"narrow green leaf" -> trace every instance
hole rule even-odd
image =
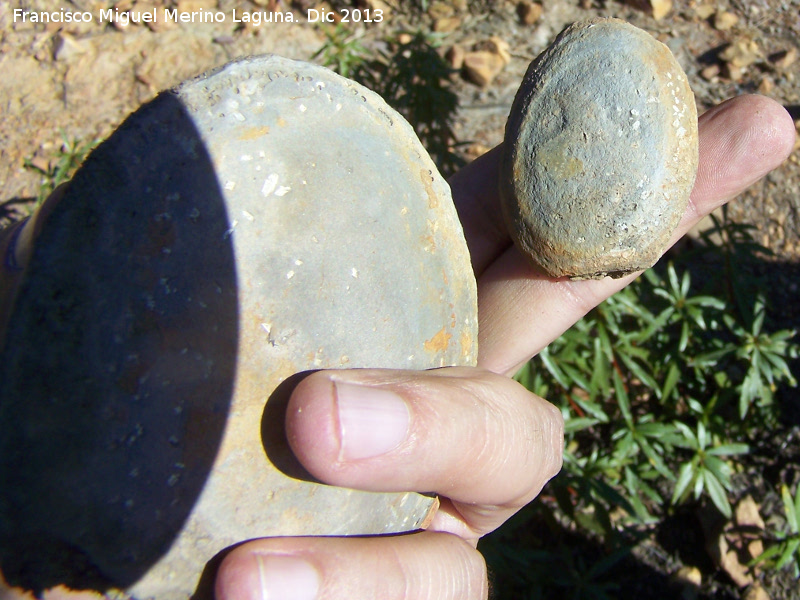
[[[682,354],[685,351],[688,344],[690,333],[689,321],[683,321],[681,330],[681,334],[679,342],[679,350]]]
[[[657,393],[660,393],[660,387],[656,379],[653,374],[649,372],[639,363],[626,354],[618,353],[618,355],[627,368],[640,380],[649,388]]]
[[[678,480],[677,479],[671,500],[671,504],[675,505],[687,490],[695,475],[694,466],[691,462],[688,462],[683,464],[679,472]]]
[[[651,465],[664,477],[669,480],[673,479],[674,476],[667,467],[662,458],[657,454],[653,448],[644,437],[638,436],[637,438],[638,444],[642,451],[648,459]]]
[[[685,271],[682,278],[680,292],[681,292],[681,296],[685,298],[688,294],[690,287],[690,278],[689,271]]]
[[[548,371],[564,390],[570,390],[570,383],[561,370],[554,362],[546,347],[538,356]]]
[[[706,451],[706,455],[723,456],[729,456],[749,453],[750,449],[749,445],[744,443],[731,443],[714,447]]]
[[[793,533],[800,533],[800,503],[797,501],[793,501],[788,487],[785,484],[781,486],[781,494],[784,506],[785,515],[790,528]],[[797,498],[800,499],[800,490],[798,490]]]
[[[800,539],[794,539],[789,541],[784,551],[781,556],[776,563],[775,568],[777,570],[781,569],[792,560],[793,556],[800,548]]]
[[[667,399],[675,388],[680,379],[681,373],[677,365],[673,361],[669,367],[664,382],[664,384],[661,390],[661,399]]]
[[[599,423],[600,421],[594,418],[570,418],[564,422],[564,434],[570,434],[587,429]]]
[[[754,336],[759,336],[762,329],[766,313],[762,297],[759,297],[754,307],[755,317],[752,328],[752,332]]]
[[[715,505],[726,518],[731,518],[732,514],[732,509],[727,497],[726,491],[720,481],[712,474],[707,471],[704,473],[705,477],[706,489],[711,499]]]
[[[706,455],[704,459],[704,466],[727,490],[730,486],[730,466],[720,459],[710,455]]]
[[[629,398],[619,373],[615,370],[613,374],[613,378],[616,395],[619,407],[624,419],[630,428],[633,428],[633,422],[631,414]]]
[[[668,266],[667,272],[671,289],[671,291],[680,293],[680,283],[679,285],[677,274],[672,263],[671,262]]]
[[[706,472],[698,465],[696,465],[696,476],[693,489],[694,498],[698,500],[702,493],[704,488]]]
[[[698,421],[697,426],[697,436],[699,448],[703,449],[707,447],[709,441],[706,428],[702,421]]]

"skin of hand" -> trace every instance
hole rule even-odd
[[[559,411],[509,378],[516,370],[592,308],[636,278],[573,281],[543,277],[532,268],[513,245],[505,229],[496,193],[500,150],[496,148],[457,173],[450,183],[467,239],[478,284],[480,335],[479,367],[417,372],[366,370],[318,372],[304,379],[293,392],[286,418],[287,436],[297,457],[311,473],[326,483],[373,491],[425,490],[439,493],[442,503],[427,531],[407,535],[349,538],[265,538],[244,543],[231,550],[218,567],[215,588],[217,600],[486,600],[488,593],[486,566],[476,547],[479,538],[495,529],[536,496],[560,468],[564,428]],[[677,241],[692,225],[779,165],[793,149],[795,131],[790,115],[777,103],[761,96],[742,96],[711,109],[700,118],[700,167],[689,205],[672,241]],[[44,593],[49,600],[98,597],[70,593],[61,587]],[[5,587],[0,577],[0,597],[31,597]]]

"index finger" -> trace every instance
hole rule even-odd
[[[576,281],[549,278],[536,271],[512,244],[504,224],[497,191],[500,151],[500,146],[462,170],[451,182],[454,197],[467,238],[478,283],[479,313],[479,365],[498,373],[513,374],[518,367],[554,340],[592,308],[633,280],[636,274],[619,279]],[[685,214],[669,245],[676,241],[705,215],[732,198],[780,164],[793,149],[795,134],[792,119],[784,108],[774,101],[762,96],[743,96],[728,101],[708,111],[699,118],[700,162],[696,183]]]

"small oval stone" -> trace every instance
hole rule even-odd
[[[617,19],[596,19],[571,25],[530,66],[516,96],[506,128],[500,187],[505,218],[513,239],[524,254],[549,276],[582,279],[620,276],[652,266],[662,254],[687,205],[697,172],[698,158],[697,114],[693,94],[683,71],[669,49],[646,32]]]

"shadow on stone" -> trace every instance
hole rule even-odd
[[[293,453],[286,438],[285,429],[285,419],[288,402],[292,393],[299,383],[315,371],[305,371],[291,376],[281,383],[274,391],[266,404],[261,423],[262,442],[266,453],[271,463],[284,474],[295,479],[312,482],[319,482],[302,466]]]
[[[218,449],[232,397],[238,339],[237,279],[228,216],[211,161],[189,115],[175,96],[165,93],[124,123],[86,162],[44,224],[12,309],[4,345],[0,350],[0,566],[9,584],[39,592],[60,583],[78,589],[125,588],[139,579],[171,546],[201,493]]]

